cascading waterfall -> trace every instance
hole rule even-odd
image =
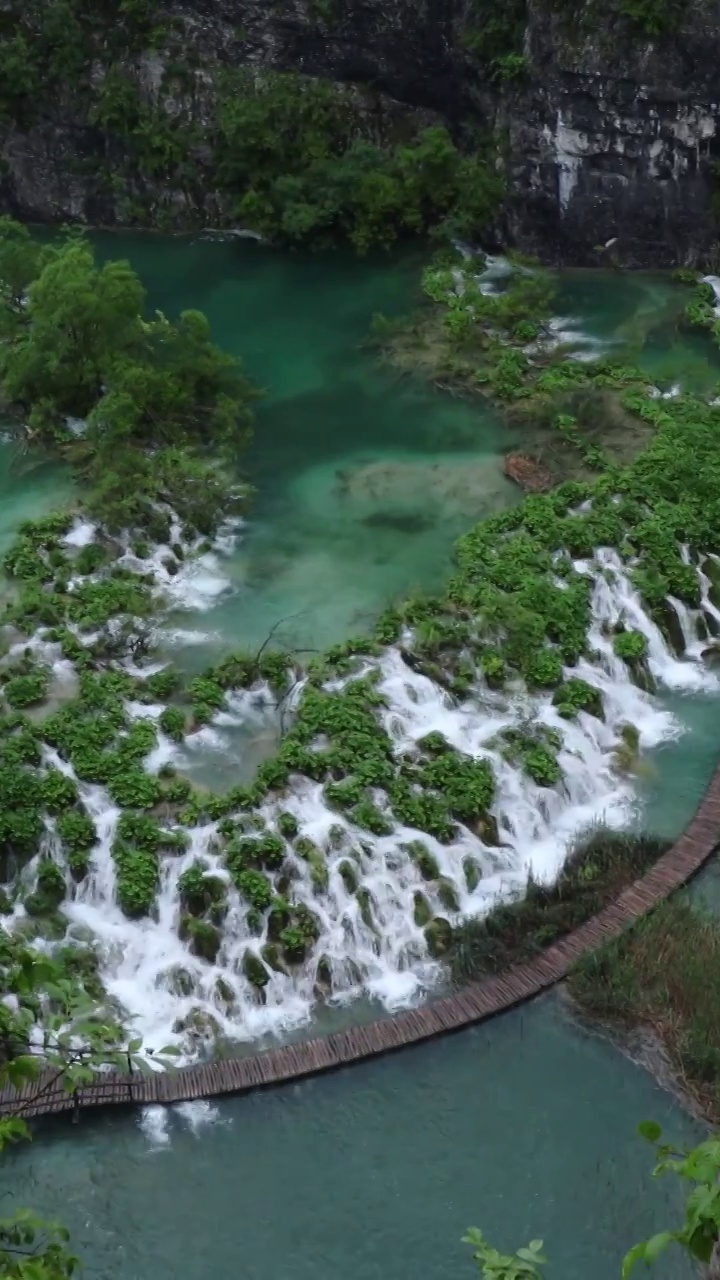
[[[400,751],[435,730],[468,756],[490,760],[495,776],[498,843],[492,846],[461,825],[452,844],[442,844],[423,831],[397,827],[390,836],[373,836],[327,806],[321,784],[297,778],[287,797],[264,804],[259,816],[273,829],[280,810],[294,815],[300,832],[326,853],[327,880],[319,882],[311,863],[290,850],[284,867],[292,876],[294,901],[308,905],[319,922],[319,937],[305,963],[270,972],[261,999],[246,975],[247,954],[260,957],[267,940],[267,922],[259,935],[249,931],[246,906],[229,880],[214,822],[187,831],[187,848],[162,857],[156,918],[128,919],[115,901],[115,867],[111,848],[120,813],[102,786],[78,783],[82,800],[99,833],[89,873],[64,905],[73,938],[93,941],[100,955],[100,973],[108,995],[131,1014],[134,1032],[153,1048],[180,1038],[186,1054],[198,1053],[211,1039],[248,1040],[308,1021],[318,998],[340,1003],[367,993],[391,1009],[417,1000],[441,979],[442,967],[431,955],[415,910],[418,893],[427,900],[432,915],[451,919],[485,913],[495,902],[522,889],[529,872],[542,881],[556,876],[571,837],[598,820],[616,828],[627,824],[637,803],[631,779],[619,772],[614,755],[624,726],[636,728],[641,749],[650,749],[682,732],[677,720],[637,685],[611,645],[613,629],[621,622],[646,637],[648,669],[659,685],[681,691],[717,690],[717,677],[700,661],[703,629],[710,636],[720,631],[720,612],[710,600],[710,578],[700,563],[701,605],[696,611],[670,600],[686,643],[686,655],[676,658],[659,628],[650,620],[618,554],[603,549],[574,567],[593,581],[589,654],[565,674],[580,677],[603,694],[604,721],[582,712],[572,721],[562,719],[548,694],[531,695],[522,687],[500,693],[480,683],[477,694],[459,705],[430,679],[408,668],[396,647],[367,663],[378,666],[386,708],[379,713],[396,748]],[[181,911],[177,881],[198,857],[229,886],[220,950],[214,964],[193,954],[178,934]],[[541,787],[503,757],[494,743],[500,730],[524,725],[531,719],[561,734],[558,759],[564,778],[555,788]],[[181,746],[162,735],[145,766],[152,772],[171,761],[181,768],[193,752],[222,747],[228,728],[249,715],[273,717],[275,704],[257,691],[232,695],[208,728]],[[427,881],[403,846],[420,838],[437,864],[439,875]],[[127,707],[131,716],[157,719],[162,709],[137,702]],[[50,752],[46,762],[72,776],[72,767]],[[328,980],[318,985],[318,959]]]

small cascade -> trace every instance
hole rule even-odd
[[[712,289],[715,299],[715,304],[713,308],[715,315],[720,317],[720,277],[716,275],[706,275],[702,277],[702,283],[708,284]]]

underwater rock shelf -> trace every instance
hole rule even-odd
[[[529,962],[514,967],[499,975],[470,985],[451,995],[363,1026],[244,1057],[186,1066],[176,1071],[145,1076],[115,1073],[102,1075],[96,1082],[71,1094],[62,1087],[57,1072],[47,1072],[18,1090],[7,1087],[0,1092],[0,1114],[19,1111],[26,1117],[112,1104],[166,1104],[241,1092],[300,1079],[395,1050],[475,1024],[526,1001],[561,981],[580,957],[616,935],[688,881],[704,864],[720,843],[720,769],[719,765],[690,825],[674,845],[647,874],[626,888],[613,904]]]

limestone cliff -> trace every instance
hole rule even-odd
[[[637,267],[699,262],[712,253],[717,231],[713,205],[720,103],[720,0],[691,0],[677,31],[651,40],[613,9],[590,0],[574,14],[548,0],[530,0],[521,7],[522,74],[512,79],[492,74],[471,39],[483,10],[475,0],[167,0],[159,12],[168,20],[163,38],[128,48],[123,60],[147,104],[175,127],[191,126],[186,157],[171,152],[148,168],[126,162],[130,135],[96,116],[91,105],[108,72],[99,37],[79,79],[59,83],[0,119],[0,208],[30,219],[114,224],[152,222],[166,226],[227,224],[230,214],[212,185],[205,125],[211,114],[215,81],[223,68],[243,66],[295,71],[355,85],[368,129],[381,132],[405,116],[444,119],[464,144],[493,134],[498,141],[510,189],[500,228],[504,238],[553,262],[592,264],[609,260]],[[15,0],[0,0],[0,73],[3,43],[14,36]]]

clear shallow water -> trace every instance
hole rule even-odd
[[[59,466],[40,462],[33,458],[22,457],[11,444],[0,441],[0,557],[4,554],[11,542],[18,526],[23,520],[37,518],[53,509],[71,496],[72,486],[69,476]]]
[[[16,1151],[3,1162],[0,1189],[12,1190],[12,1206],[29,1201],[44,1212],[63,1215],[90,1274],[106,1280],[193,1280],[240,1275],[248,1280],[337,1280],[441,1280],[475,1273],[461,1235],[468,1225],[479,1225],[498,1247],[512,1249],[537,1236],[545,1238],[552,1280],[616,1280],[624,1252],[636,1240],[679,1220],[677,1187],[650,1177],[652,1152],[634,1133],[640,1119],[656,1118],[670,1140],[692,1142],[701,1132],[647,1076],[604,1041],[569,1024],[558,1001],[550,997],[468,1032],[405,1053],[274,1092],[145,1115],[141,1128],[129,1113],[42,1128],[42,1141]],[[657,1280],[682,1280],[696,1273],[677,1254],[652,1269]]]
[[[182,656],[186,666],[203,666],[213,650],[259,645],[276,623],[278,641],[300,647],[321,647],[368,628],[379,611],[400,594],[435,587],[448,573],[453,542],[474,520],[519,500],[519,492],[501,473],[501,455],[514,440],[490,408],[450,396],[382,369],[373,352],[363,348],[374,313],[403,314],[415,306],[423,258],[417,255],[368,259],[275,254],[248,242],[206,240],[182,241],[106,236],[97,239],[103,253],[127,253],[148,286],[151,303],[171,313],[189,305],[206,311],[218,342],[241,356],[252,379],[269,390],[257,408],[256,437],[244,461],[257,493],[248,527],[235,553],[221,567],[234,591],[218,603],[208,623],[215,634],[200,651],[189,645]]]

